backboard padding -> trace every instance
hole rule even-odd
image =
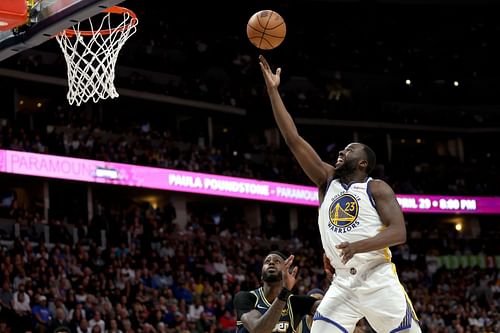
[[[0,61],[5,59],[17,53],[41,44],[50,39],[56,34],[72,26],[77,22],[88,18],[100,13],[103,9],[117,5],[125,0],[42,0],[37,2],[31,14],[31,24],[12,31],[0,32]]]

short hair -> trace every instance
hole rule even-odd
[[[273,250],[268,253],[266,257],[269,255],[273,254],[277,255],[283,259],[284,260],[288,259],[287,258],[287,256],[282,252],[277,250]]]
[[[365,153],[367,162],[368,162],[367,170],[367,174],[370,174],[374,169],[376,165],[376,155],[374,151],[368,146],[365,144],[361,144]]]
[[[323,296],[325,295],[325,293],[322,289],[316,288],[313,289],[307,292],[307,296],[311,296],[315,294],[319,294]]]

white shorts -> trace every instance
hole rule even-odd
[[[369,324],[379,333],[397,332],[401,330],[407,329],[411,326],[412,318],[416,319],[411,303],[398,279],[394,264],[388,262],[375,262],[356,268],[336,269],[336,276],[320,304],[313,320],[323,320],[335,326],[341,331],[346,333],[354,331],[356,324],[361,318],[365,317]]]

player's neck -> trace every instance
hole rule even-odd
[[[340,178],[340,180],[343,184],[348,185],[352,183],[362,183],[366,181],[367,177],[368,176],[364,173],[356,172],[353,173],[349,175],[346,175]]]
[[[281,291],[282,287],[281,281],[276,281],[278,282],[269,283],[265,283],[263,286],[264,295],[271,304]]]

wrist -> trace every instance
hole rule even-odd
[[[277,297],[278,299],[282,301],[287,302],[289,297],[291,296],[291,292],[288,288],[284,287],[283,286],[280,292]]]
[[[354,254],[362,252],[364,252],[365,251],[361,251],[359,247],[360,247],[360,244],[362,248],[363,244],[363,240],[360,241],[358,241],[350,243],[351,246],[354,252]]]
[[[267,90],[268,94],[271,95],[277,93],[275,94],[279,94],[279,91],[277,86],[272,86],[274,87],[268,87]]]

